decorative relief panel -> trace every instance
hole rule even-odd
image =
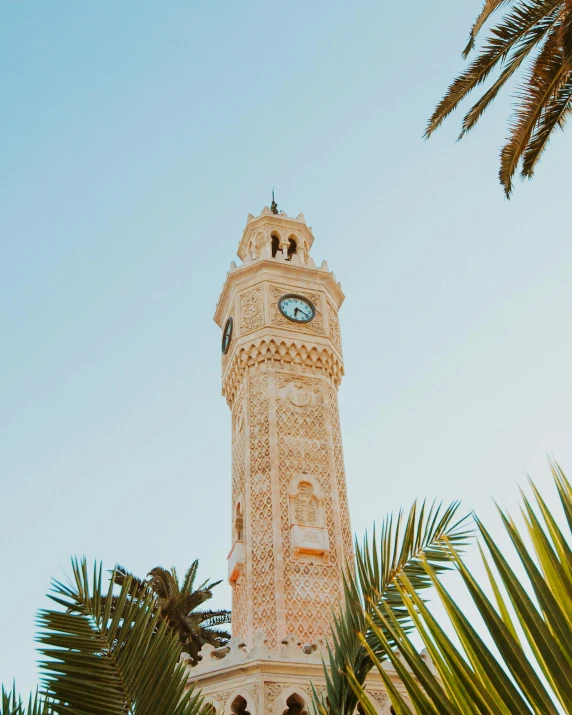
[[[382,708],[389,700],[389,696],[387,692],[381,691],[366,691],[368,696],[371,696]]]
[[[331,609],[339,607],[340,600],[339,563],[335,545],[335,524],[331,491],[334,484],[329,470],[328,436],[322,391],[327,383],[321,379],[278,373],[277,406],[277,419],[280,483],[281,528],[284,559],[284,580],[286,607],[286,631],[297,634],[303,642],[310,642],[329,635]],[[323,496],[324,524],[331,547],[329,563],[318,556],[308,562],[294,560],[290,536],[291,524],[290,509],[291,483],[305,473],[311,476]],[[300,393],[301,386],[310,394],[310,398],[290,400],[293,388]],[[304,509],[306,519],[311,516],[312,510],[306,505]],[[289,387],[293,383],[299,386],[294,388]]]
[[[339,321],[337,312],[331,303],[329,301],[327,302],[328,308],[328,322],[329,326],[330,338],[335,347],[341,352],[342,352],[340,329],[339,325]]]
[[[243,500],[246,493],[246,451],[247,447],[245,434],[244,415],[244,395],[245,391],[243,386],[236,400],[232,414],[232,515],[231,534],[234,530],[235,510],[239,500]],[[236,582],[232,590],[232,635],[246,637],[247,633],[247,621],[248,599],[246,578],[242,574]],[[241,505],[244,513],[245,505]]]
[[[252,560],[252,591],[251,604],[253,616],[253,632],[264,631],[267,637],[269,647],[275,647],[277,642],[277,630],[274,551],[273,546],[273,524],[270,459],[268,380],[266,373],[249,378],[248,393],[248,415],[250,435],[250,486],[251,534],[247,538]]]
[[[320,381],[315,379],[304,376],[298,376],[286,375],[279,373],[277,377],[277,382],[278,396],[292,405],[299,408],[304,408],[310,405],[318,405],[322,403],[322,395],[320,387]]]
[[[266,682],[264,685],[265,694],[266,712],[269,715],[274,715],[274,705],[275,701],[286,686],[278,683],[274,683]]]
[[[268,237],[264,231],[260,230],[251,238],[249,246],[250,254],[253,259],[256,259],[265,254],[264,250],[265,246],[269,241]]]
[[[241,333],[247,333],[263,325],[264,321],[263,304],[262,292],[261,288],[256,288],[240,296],[240,327]]]
[[[297,493],[293,500],[294,518],[295,522],[302,525],[313,526],[318,526],[318,505],[317,500],[313,493],[313,488],[311,484],[302,481],[299,485]]]
[[[316,314],[313,320],[307,323],[296,323],[286,318],[280,311],[278,307],[278,300],[285,294],[294,292],[292,287],[287,287],[272,285],[270,287],[270,299],[271,321],[271,325],[286,327],[292,329],[300,329],[304,332],[319,334],[325,334],[323,315],[321,311],[321,295],[318,293],[304,291],[296,289],[296,293],[309,300],[314,304],[316,310]]]
[[[307,475],[301,475],[292,481],[290,497],[290,519],[291,523],[290,530],[291,537],[290,541],[293,559],[299,559],[305,556],[311,556],[310,561],[315,562],[317,557],[321,557],[318,561],[328,561],[330,554],[328,531],[325,526],[324,505],[324,500],[315,493],[314,483],[315,479]]]

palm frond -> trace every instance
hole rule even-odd
[[[52,715],[53,711],[48,700],[38,692],[30,696],[26,707],[16,691],[15,687],[10,691],[6,691],[2,686],[0,697],[0,715]]]
[[[553,10],[541,18],[523,34],[517,43],[515,43],[513,52],[503,63],[503,68],[499,77],[471,108],[464,117],[462,124],[462,128],[459,138],[461,138],[473,128],[506,83],[520,67],[525,59],[529,57],[534,50],[542,41],[558,20],[560,12],[560,0],[557,1]]]
[[[538,23],[544,24],[553,22],[548,20],[561,4],[563,0],[520,0],[491,32],[478,56],[452,83],[430,118],[425,134],[427,138],[436,130],[447,117],[473,89],[484,82],[499,63],[504,62],[515,48],[519,57],[520,42],[524,42],[529,54],[534,48],[535,27]],[[495,85],[495,90],[489,90],[494,96],[488,98],[489,104],[523,59],[521,56],[511,72],[503,73]],[[542,39],[542,32],[536,42]],[[479,116],[476,109],[472,113]]]
[[[565,0],[565,10],[560,30],[560,42],[562,49],[563,61],[569,69],[572,69],[572,4],[571,0]]]
[[[504,188],[506,196],[510,197],[512,190],[512,179],[529,142],[531,136],[547,107],[565,82],[570,73],[562,64],[562,56],[558,44],[559,34],[557,29],[553,29],[547,39],[520,90],[519,103],[515,110],[509,138],[502,150],[499,177]]]
[[[186,677],[184,665],[178,664],[180,649],[177,637],[160,618],[154,605],[155,596],[148,587],[138,598],[132,598],[132,583],[130,577],[125,577],[118,594],[114,597],[115,573],[107,590],[103,588],[101,567],[94,566],[93,575],[89,577],[86,561],[72,561],[73,581],[69,584],[54,581],[50,597],[64,610],[42,610],[39,614],[41,652],[45,659],[41,663],[45,690],[53,700],[54,713],[70,715],[122,715],[136,711],[138,715],[152,715],[160,712],[172,715],[197,715],[200,711],[201,699],[191,692],[185,693]]]
[[[414,503],[405,520],[402,512],[385,520],[382,526],[379,542],[374,529],[371,544],[367,535],[361,548],[356,542],[356,573],[349,569],[344,578],[344,604],[341,614],[333,617],[332,644],[328,651],[328,661],[325,665],[326,700],[314,693],[315,706],[321,714],[352,715],[358,699],[346,673],[351,672],[354,679],[362,685],[373,664],[369,651],[373,648],[381,661],[387,657],[386,650],[374,636],[367,620],[384,630],[384,624],[376,618],[376,609],[382,607],[390,611],[407,632],[412,622],[397,583],[398,577],[406,573],[420,591],[430,586],[432,581],[421,566],[424,556],[440,574],[448,568],[451,560],[449,543],[453,543],[461,550],[469,540],[470,532],[466,527],[466,518],[456,521],[459,504],[455,502],[445,509],[435,503],[429,507],[425,502],[420,506]],[[359,633],[365,634],[365,643],[360,640]]]
[[[182,592],[186,593],[190,593],[194,590],[193,586],[196,576],[198,569],[199,564],[198,560],[195,560],[186,572],[182,588],[181,587]]]
[[[474,23],[471,29],[468,42],[463,52],[463,58],[467,59],[467,57],[474,47],[477,36],[484,25],[490,17],[500,6],[512,1],[513,0],[485,0],[483,8]]]
[[[411,713],[406,701],[391,683],[379,653],[387,655],[402,681],[415,713],[447,713],[453,715],[556,715],[560,712],[572,712],[572,616],[570,607],[572,592],[571,538],[572,534],[572,489],[558,465],[552,464],[553,475],[568,522],[568,533],[564,533],[536,488],[532,487],[535,503],[522,496],[524,529],[520,531],[510,517],[500,510],[501,519],[518,556],[528,582],[528,587],[509,564],[494,538],[480,521],[476,522],[487,553],[482,552],[492,598],[485,593],[485,587],[471,573],[453,544],[449,551],[463,583],[482,621],[483,628],[468,619],[442,583],[439,573],[426,559],[422,559],[423,570],[432,583],[448,617],[449,627],[436,620],[419,594],[415,585],[404,572],[397,577],[397,585],[410,618],[427,650],[432,667],[413,645],[403,621],[382,603],[366,614],[366,627],[360,635],[361,643],[378,669],[397,713]],[[348,681],[365,711],[368,700],[358,676],[348,668]],[[451,628],[455,632],[455,642],[446,634]],[[524,532],[528,537],[529,547],[524,539]]]
[[[572,72],[569,72],[567,77],[563,83],[558,89],[556,95],[548,104],[542,112],[536,125],[532,136],[523,154],[523,162],[521,174],[523,178],[531,178],[538,162],[542,155],[556,127],[563,128],[572,110]]]

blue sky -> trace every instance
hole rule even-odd
[[[35,684],[34,618],[53,577],[63,577],[72,554],[122,564],[141,575],[157,564],[183,569],[198,557],[204,577],[224,578],[230,539],[230,419],[220,391],[219,329],[211,322],[218,294],[249,212],[259,213],[275,187],[279,206],[292,216],[303,211],[315,234],[314,259],[327,259],[347,295],[341,318],[346,367],[340,400],[351,513],[356,533],[417,495],[460,500],[497,529],[493,501],[514,508],[527,471],[550,493],[546,454],[553,454],[571,473],[572,247],[569,215],[571,130],[554,138],[531,184],[517,184],[513,200],[506,201],[495,177],[511,99],[504,96],[469,137],[456,144],[460,115],[454,115],[428,143],[421,139],[427,117],[461,64],[459,55],[480,2],[432,2],[195,2],[8,2],[0,4],[2,111],[0,115],[0,501],[1,505],[0,680],[26,690]],[[229,587],[221,585],[216,603],[230,605]]]

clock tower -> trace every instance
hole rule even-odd
[[[331,614],[343,604],[343,569],[353,566],[352,536],[346,490],[337,393],[344,371],[338,312],[344,299],[341,287],[325,262],[316,267],[311,255],[314,236],[301,213],[295,219],[279,211],[274,201],[256,217],[250,214],[237,250],[242,265],[231,264],[213,319],[221,329],[222,392],[230,409],[232,422],[232,487],[228,576],[232,589],[232,640],[227,648],[203,647],[201,662],[189,671],[189,681],[196,681],[217,713],[261,715],[310,712],[310,678],[317,686],[323,679],[321,659],[330,630]],[[385,692],[373,691],[381,706],[387,699]]]

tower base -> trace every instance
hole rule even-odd
[[[202,660],[188,671],[188,685],[194,685],[201,690],[206,702],[212,704],[215,715],[308,715],[312,713],[312,686],[320,693],[325,694],[325,683],[322,659],[328,659],[324,642],[304,645],[292,634],[282,641],[278,649],[273,651],[266,647],[264,634],[259,632],[256,636],[254,646],[248,652],[241,640],[233,638],[226,647],[217,649],[207,644],[201,651]],[[367,680],[366,690],[378,715],[390,715],[391,704],[381,678],[377,672],[372,671]],[[390,663],[386,661],[385,668],[401,691],[397,675]]]

